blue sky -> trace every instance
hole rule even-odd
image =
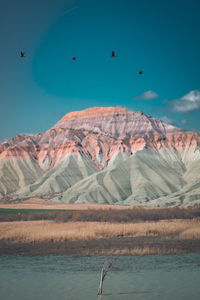
[[[0,99],[1,103],[0,116],[0,141],[18,134],[25,133],[32,134],[45,131],[55,124],[63,115],[70,111],[79,110],[94,106],[120,106],[160,118],[176,126],[191,130],[200,131],[200,61],[199,57],[200,49],[200,20],[199,16],[200,4],[198,0],[95,0],[26,0],[0,0]],[[23,60],[18,56],[21,50],[26,52],[26,56]],[[110,54],[115,49],[117,57],[111,59]],[[136,73],[141,69],[145,73],[141,76]],[[76,56],[78,60],[72,61],[71,56]]]

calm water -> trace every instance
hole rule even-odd
[[[105,257],[82,257],[60,256],[23,257],[21,256],[0,256],[0,300],[89,300],[98,299],[97,293],[101,268],[105,260]],[[188,254],[186,255],[175,255],[136,257],[119,257],[105,279],[104,286],[104,294],[102,299],[109,300],[125,300],[142,299],[163,300],[167,299],[172,300],[187,300],[200,299],[200,254]]]

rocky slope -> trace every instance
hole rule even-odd
[[[147,116],[141,112],[136,112],[127,110],[123,108],[117,107],[98,107],[94,108],[90,108],[83,111],[73,112],[66,115],[52,128],[63,128],[84,129],[90,131],[108,135],[115,138],[119,138],[141,136],[148,134],[151,135],[159,135],[182,132],[182,130],[170,125],[163,123],[162,121],[152,117]]]
[[[26,199],[32,197],[48,198],[56,201],[85,203],[89,202],[146,205],[192,205],[200,202],[200,153],[199,149],[200,137],[198,133],[188,132],[167,124],[162,121],[139,112],[130,111],[117,107],[97,107],[78,112],[73,112],[66,115],[52,128],[46,132],[33,136],[21,135],[8,140],[0,145],[0,201],[13,201]]]

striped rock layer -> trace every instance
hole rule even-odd
[[[19,201],[33,197],[71,203],[109,203],[143,205],[192,205],[200,203],[200,137],[198,133],[186,131],[167,124],[158,119],[146,115],[140,112],[135,112],[117,107],[96,107],[77,112],[68,113],[53,127],[44,133],[32,136],[20,135],[10,139],[0,144],[0,202]]]

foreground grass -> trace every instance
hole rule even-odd
[[[192,220],[169,220],[171,221],[164,220],[156,222],[150,222],[132,223],[120,224],[96,222],[79,222],[57,223],[49,221],[3,222],[0,223],[0,240],[21,243],[48,242],[82,241],[86,241],[112,238],[119,237],[145,237],[149,236],[170,237],[174,237],[178,239],[200,239],[200,221],[194,219]]]

